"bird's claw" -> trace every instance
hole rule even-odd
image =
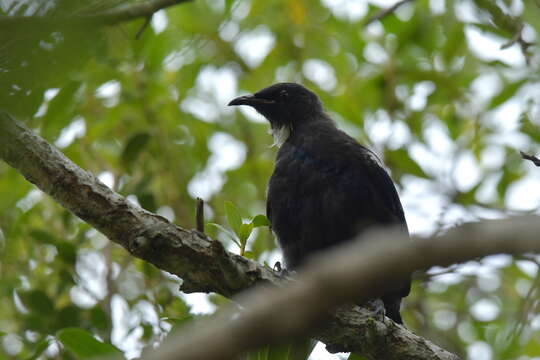
[[[207,235],[203,232],[197,229],[193,229],[191,230],[199,236],[199,237],[203,238],[207,238]]]
[[[378,299],[372,299],[366,302],[363,306],[370,311],[375,319],[379,321],[384,321],[385,315],[385,307],[384,302],[380,299],[376,298]]]
[[[273,269],[275,273],[276,271],[280,277],[288,277],[294,274],[295,273],[294,271],[290,271],[287,269],[282,267],[281,262],[277,261],[274,265]]]

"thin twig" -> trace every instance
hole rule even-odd
[[[197,198],[196,217],[196,229],[200,232],[204,234],[204,200],[200,198]]]
[[[535,310],[535,301],[537,298],[537,293],[540,286],[540,272],[537,272],[536,276],[527,293],[521,304],[522,305],[516,315],[517,320],[513,326],[513,330],[508,334],[509,344],[517,344],[525,328],[528,323],[528,315]]]
[[[365,21],[363,26],[366,27],[372,23],[378,20],[380,20],[396,11],[398,8],[407,3],[414,1],[415,0],[402,0],[397,2],[393,5],[388,8],[379,11]]]
[[[534,44],[523,39],[522,32],[524,25],[523,21],[519,18],[506,13],[497,5],[497,3],[491,0],[473,0],[478,8],[488,13],[491,18],[491,24],[495,27],[503,30],[512,35],[511,39],[505,43],[501,45],[500,49],[504,50],[517,43],[520,47],[527,64],[530,65],[531,58],[532,54],[528,50]]]
[[[523,27],[523,25],[514,35],[510,40],[500,46],[500,50],[504,50],[514,45],[514,44],[518,44],[525,58],[527,65],[530,65],[531,55],[529,51],[530,47],[536,44],[535,42],[529,42],[523,39],[523,35],[522,31]]]
[[[521,151],[520,152],[520,153],[523,159],[531,161],[535,166],[540,167],[540,159],[535,156],[529,155]]]
[[[5,25],[14,25],[18,26],[26,24],[31,25],[39,25],[43,24],[56,25],[93,24],[113,25],[118,23],[130,21],[142,17],[147,18],[159,10],[179,4],[187,2],[192,0],[150,0],[130,5],[121,5],[105,11],[74,16],[0,16],[0,26]]]
[[[151,16],[146,17],[146,19],[142,26],[140,28],[137,32],[135,36],[135,39],[139,39],[142,34],[146,28],[147,28],[151,21],[153,17],[153,14],[149,15]]]

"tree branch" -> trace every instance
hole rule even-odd
[[[256,284],[263,283],[281,285],[283,280],[271,270],[243,257],[227,252],[220,242],[212,240],[195,230],[186,230],[171,223],[161,216],[151,213],[129,202],[103,184],[92,174],[80,168],[68,159],[58,150],[6,113],[0,113],[0,158],[19,171],[23,176],[66,208],[104,234],[112,241],[122,246],[133,255],[182,278],[181,290],[187,293],[196,292],[215,292],[230,297]],[[330,317],[325,329],[314,331],[312,336],[326,343],[331,351],[356,351],[372,359],[451,359],[452,355],[426,340],[393,323],[388,319],[383,322],[370,318],[366,311],[357,307],[353,309],[343,309]],[[328,297],[339,284],[327,284],[325,292]],[[258,332],[265,327],[259,324]]]
[[[245,351],[271,343],[284,342],[298,336],[309,334],[310,330],[320,326],[326,316],[327,311],[347,301],[364,301],[380,295],[405,279],[412,271],[438,265],[444,266],[498,253],[516,254],[540,250],[538,235],[540,228],[537,215],[518,218],[472,223],[456,228],[439,238],[409,240],[407,236],[399,232],[381,231],[369,233],[354,242],[312,258],[306,266],[299,271],[297,280],[281,288],[255,289],[238,299],[243,309],[238,318],[238,307],[230,306],[216,318],[210,318],[173,335],[151,356],[164,360],[173,360],[178,353],[189,359],[229,359]],[[420,353],[412,356],[408,349],[398,355],[400,349],[394,346],[392,354],[386,352],[385,347],[389,344],[408,344],[414,341],[426,341],[390,321],[376,322],[368,317],[360,321],[362,325],[357,334],[363,344],[372,344],[374,339],[370,337],[372,331],[386,333],[386,337],[377,339],[380,343],[372,347],[380,350],[377,354],[369,352],[368,359],[459,359],[456,355],[443,351],[432,350],[435,354]],[[325,330],[326,334],[339,330],[339,324],[333,323],[331,327]],[[352,350],[346,347],[338,350]],[[371,322],[371,328],[365,326]]]
[[[525,153],[522,151],[520,151],[520,153],[521,157],[525,160],[529,160],[530,161],[536,166],[540,166],[540,160],[538,157],[531,155],[529,155]]]
[[[380,20],[389,15],[393,13],[400,7],[410,2],[415,1],[413,0],[400,0],[402,1],[398,1],[393,5],[385,9],[379,11],[365,21],[363,25],[365,27],[378,20]]]
[[[0,25],[19,25],[30,24],[34,25],[45,24],[59,24],[63,25],[76,24],[95,24],[112,25],[143,17],[149,18],[159,10],[179,4],[187,2],[192,0],[150,0],[132,4],[118,6],[112,9],[96,13],[84,14],[72,16],[0,16]]]
[[[149,212],[133,204],[107,187],[92,174],[80,168],[40,137],[5,113],[0,113],[0,158],[15,168],[29,181],[48,194],[63,206],[107,236],[110,240],[124,247],[133,255],[153,264],[159,268],[179,276],[183,279],[182,290],[186,292],[216,292],[226,296],[230,296],[260,281],[276,281],[280,278],[271,271],[243,257],[225,252],[220,243],[209,239],[199,232],[182,229],[160,216]],[[222,258],[219,263],[215,258]]]
[[[489,0],[474,0],[477,7],[487,12],[491,18],[491,21],[494,26],[507,32],[511,35],[511,39],[500,47],[503,50],[510,47],[516,43],[518,43],[528,65],[530,64],[532,54],[528,50],[534,43],[527,42],[523,39],[522,32],[524,25],[521,19],[517,18],[505,13],[497,4],[496,2]]]

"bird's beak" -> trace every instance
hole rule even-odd
[[[275,102],[273,100],[261,98],[254,95],[244,95],[246,96],[241,96],[236,98],[232,100],[228,103],[228,106],[232,106],[245,105],[254,106],[260,104],[271,104]]]

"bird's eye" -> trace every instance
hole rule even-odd
[[[279,94],[279,96],[280,100],[284,101],[285,100],[288,98],[288,94],[286,90],[282,90]]]

